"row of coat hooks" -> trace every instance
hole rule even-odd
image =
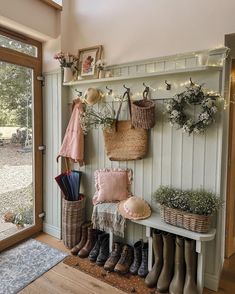
[[[149,96],[148,95],[151,89],[156,90],[147,85],[143,81],[143,86],[145,87],[143,93],[143,97]],[[166,90],[168,91],[171,90],[172,85],[166,80],[164,82],[166,86]],[[107,91],[108,89],[107,96],[113,96],[113,89],[112,89],[107,86],[106,87]],[[126,91],[130,93],[131,89],[124,84],[123,86]],[[83,94],[83,92],[77,89],[75,89],[75,92],[78,93],[79,96],[82,96]],[[193,82],[191,77],[190,76],[189,83],[192,86],[196,84]],[[160,100],[162,99],[157,99]],[[164,98],[163,100],[165,100]]]

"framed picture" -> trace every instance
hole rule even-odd
[[[97,46],[81,49],[78,51],[78,55],[80,75],[82,77],[97,78],[98,76],[98,72],[96,67],[96,63],[102,56],[102,52],[103,48],[100,44],[99,46]]]

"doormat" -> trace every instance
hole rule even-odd
[[[91,262],[87,259],[82,259],[76,256],[67,256],[63,262],[67,265],[72,267],[78,270],[80,270],[112,286],[121,290],[126,293],[151,294],[158,293],[153,289],[147,288],[144,282],[144,278],[138,276],[134,276],[130,274],[122,275],[112,272],[107,272],[101,267]]]
[[[4,251],[0,254],[0,294],[8,294],[17,293],[58,263],[64,259],[68,254],[60,251],[56,249],[52,248],[45,244],[40,242],[33,239],[30,239],[8,250]]]

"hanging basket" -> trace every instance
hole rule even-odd
[[[175,226],[199,233],[206,233],[208,232],[210,228],[210,224],[211,216],[209,215],[199,215],[185,212],[180,210],[167,207],[163,205],[161,205],[160,210],[161,219],[167,223]]]
[[[80,241],[81,237],[81,227],[82,225],[85,221],[85,196],[81,194],[81,200],[77,201],[71,201],[65,200],[63,197],[62,206],[62,237],[64,245],[70,249],[76,245]]]
[[[140,128],[148,130],[155,126],[155,103],[151,100],[148,99],[149,87],[146,87],[145,91],[143,93],[143,99],[141,100],[133,101],[132,104],[132,123],[135,128]]]

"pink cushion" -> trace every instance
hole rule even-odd
[[[131,184],[132,180],[132,171],[129,169],[100,169],[95,171],[95,177],[96,191],[93,200],[93,204],[101,203],[106,202],[114,202],[124,200],[128,198],[130,193],[128,189]]]

